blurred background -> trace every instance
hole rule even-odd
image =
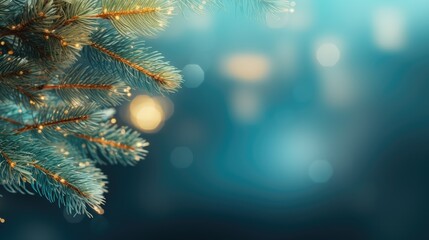
[[[0,239],[26,240],[91,239],[428,239],[429,209],[429,95],[429,5],[427,0],[365,0],[355,1],[333,0],[297,0],[294,12],[279,16],[265,16],[265,22],[244,17],[233,10],[221,9],[202,16],[189,13],[175,17],[166,31],[155,39],[148,39],[147,44],[160,51],[174,65],[183,70],[185,81],[179,93],[166,96],[153,96],[144,92],[134,92],[130,102],[119,109],[116,117],[117,123],[130,125],[140,130],[151,144],[147,159],[135,167],[103,167],[110,181],[104,215],[89,219],[83,216],[72,217],[38,196],[13,195],[3,191],[0,201],[0,217],[6,218],[6,223],[0,225]]]

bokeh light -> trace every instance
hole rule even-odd
[[[328,106],[334,108],[339,109],[343,109],[352,106],[360,101],[363,93],[363,88],[361,78],[363,78],[360,73],[353,73],[352,71],[343,69],[336,69],[333,71],[324,71],[319,75],[321,76],[319,81],[320,85],[320,91],[322,98],[321,100]]]
[[[183,68],[182,73],[183,75],[185,80],[184,85],[188,88],[196,88],[200,86],[203,82],[205,77],[205,73],[203,69],[198,65],[196,64],[188,64]]]
[[[403,14],[400,9],[396,8],[389,7],[385,7],[377,10],[373,17],[373,35],[375,43],[379,48],[384,50],[391,51],[400,50],[405,45],[406,39],[406,25],[405,18]]]
[[[223,71],[226,75],[239,81],[246,82],[259,82],[267,79],[267,78],[270,73],[270,68],[271,64],[269,59],[264,55],[260,54],[248,53],[238,53],[227,57],[223,62]]]
[[[321,66],[326,67],[332,67],[336,65],[339,61],[341,56],[341,53],[339,49],[335,44],[331,43],[324,43],[318,47],[316,55],[317,59]]]
[[[160,102],[155,98],[148,96],[144,95],[140,95],[135,98],[131,103],[129,108],[130,112],[130,117],[133,124],[141,130],[148,133],[153,133],[159,131],[163,124],[165,120],[166,115],[162,106]]]
[[[165,96],[155,96],[157,97],[152,97],[161,107],[164,114],[164,121],[168,120],[174,113],[175,108],[174,104],[171,100],[171,99]]]
[[[231,95],[231,106],[232,114],[238,122],[243,123],[252,123],[257,122],[257,120],[261,118],[262,112],[263,103],[261,98],[256,91],[247,89],[236,89]]]

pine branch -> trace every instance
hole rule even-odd
[[[174,1],[164,0],[130,0],[126,1],[106,0],[102,0],[102,6],[103,12],[93,17],[109,19],[118,32],[125,36],[133,35],[134,36],[138,35],[151,36],[155,35],[161,31],[167,26],[168,20],[172,15],[174,8]]]
[[[94,160],[95,163],[104,164],[108,163],[111,164],[134,165],[139,161],[144,159],[148,151],[143,149],[149,145],[146,141],[141,138],[139,133],[128,128],[124,127],[119,127],[114,124],[107,123],[103,123],[100,128],[88,134],[77,134],[69,135],[68,139],[73,145],[78,146],[80,152],[81,152],[87,157]]]
[[[11,146],[9,143],[18,143],[13,141],[8,143],[4,142],[4,139],[0,139],[0,172],[3,177],[1,183],[7,191],[14,193],[18,192],[22,194],[32,194],[25,184],[27,180],[31,178],[31,171],[27,164],[31,159],[31,155],[27,153],[20,151],[22,150],[15,147],[20,145]]]
[[[27,90],[26,89],[33,84],[38,83],[40,84],[47,81],[43,75],[43,71],[39,70],[38,65],[30,63],[26,61],[19,58],[11,57],[6,57],[0,56],[0,83],[2,86],[0,89],[0,102],[11,101],[15,102],[19,102],[28,107],[34,106],[42,103],[42,97]]]
[[[134,42],[118,34],[111,30],[103,29],[93,36],[93,44],[84,48],[83,53],[95,67],[99,67],[114,74],[119,74],[125,77],[125,79],[130,86],[136,88],[144,88],[160,92],[174,92],[179,86],[182,81],[182,77],[177,69],[173,67],[163,60],[163,58],[158,52],[152,51],[147,47],[145,47],[142,41]]]
[[[105,177],[100,170],[90,165],[82,168],[73,160],[56,153],[54,148],[44,146],[39,142],[30,142],[22,137],[10,135],[2,135],[0,142],[0,171],[4,177],[2,184],[8,189],[13,192],[30,193],[26,186],[29,183],[33,189],[41,195],[46,197],[51,202],[58,201],[59,204],[65,206],[67,212],[74,213],[92,215],[85,207],[89,206],[101,215],[103,211],[100,205],[104,204],[104,199],[103,195],[106,191],[104,188],[106,183]]]
[[[218,8],[222,6],[222,4],[221,0],[177,0],[176,3],[182,12],[188,9],[198,13],[204,13],[207,9],[214,8]]]
[[[30,62],[26,61],[25,59],[19,58],[12,56],[0,56],[0,83],[6,83],[11,85],[20,86],[26,86],[34,84],[41,84],[46,82],[47,78],[45,77],[43,72],[37,64]]]
[[[33,189],[41,195],[45,196],[50,202],[58,201],[58,203],[65,206],[67,213],[72,214],[76,213],[80,215],[84,213],[91,217],[91,213],[86,208],[86,204],[99,214],[105,213],[101,206],[105,201],[103,195],[106,191],[104,188],[106,184],[105,177],[100,170],[91,165],[84,168],[80,167],[76,162],[70,159],[65,159],[59,158],[57,162],[51,158],[56,156],[52,154],[48,160],[29,163],[34,168],[33,175],[35,180],[32,184]],[[64,172],[65,168],[69,171]]]
[[[0,121],[6,122],[17,126],[21,126],[23,124],[11,118],[4,117],[0,117]]]
[[[234,0],[235,5],[238,10],[244,13],[248,16],[259,18],[265,18],[267,13],[274,14],[285,13],[290,11],[293,7],[294,3],[290,1],[284,0]]]
[[[0,0],[0,19],[8,20],[10,18],[14,16],[14,15],[17,11],[17,9],[19,9],[24,5],[23,0]],[[4,27],[3,24],[5,22],[0,22],[0,28],[3,27]]]
[[[70,133],[86,131],[97,128],[97,124],[102,118],[102,113],[98,109],[97,105],[89,104],[85,106],[67,107],[48,107],[39,109],[38,111],[31,121],[23,123],[24,127],[15,130],[15,134],[21,134],[27,132],[33,132],[53,137],[58,134],[58,130],[62,131],[66,134]]]
[[[116,106],[125,100],[126,100],[130,89],[121,79],[113,75],[104,76],[100,71],[78,64],[63,75],[60,78],[57,82],[40,85],[33,87],[32,90],[39,93],[50,92],[55,92],[66,104],[79,105],[90,102],[96,103],[102,106]]]
[[[87,9],[95,4],[83,4],[84,0],[74,0],[69,3],[64,2],[60,5],[51,0],[35,0],[28,3],[22,13],[8,23],[6,28],[0,29],[0,40],[11,42],[14,55],[36,61],[43,60],[38,64],[45,65],[46,69],[55,68],[64,68],[69,66],[77,60],[77,56],[83,45],[88,44],[90,35],[95,28],[94,24],[94,20],[76,21],[75,24],[63,25],[67,20],[69,15],[93,13]],[[73,7],[69,6],[74,3]]]
[[[22,109],[12,102],[6,102],[1,104],[0,105],[0,111],[1,115],[0,120],[0,134],[3,133],[3,134],[7,133],[11,134],[14,130],[23,126],[24,126],[23,122],[25,121],[23,117],[29,115],[25,114],[24,116]]]

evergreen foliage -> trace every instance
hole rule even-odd
[[[112,113],[111,108],[117,106],[127,99],[133,89],[142,89],[159,94],[175,92],[182,82],[182,75],[162,55],[146,46],[141,38],[155,35],[166,28],[170,19],[175,13],[189,9],[200,13],[205,9],[225,6],[228,0],[17,0],[0,0],[0,182],[8,191],[31,194],[35,192],[64,207],[71,214],[91,214],[87,207],[102,215],[107,180],[98,166],[104,164],[134,165],[146,156],[148,143],[137,132],[126,127],[120,127],[110,121]],[[289,7],[289,2],[281,0],[234,0],[238,10],[250,13],[281,12]]]

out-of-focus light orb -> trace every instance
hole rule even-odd
[[[148,133],[153,133],[159,131],[163,124],[165,119],[165,113],[159,101],[155,98],[149,96],[143,95],[138,96],[131,102],[129,110],[130,110],[130,117],[133,124],[141,130]]]
[[[231,98],[232,115],[238,122],[243,123],[253,123],[260,119],[262,110],[262,106],[261,99],[259,95],[253,91],[244,89],[240,89],[242,90],[237,90],[232,93]]]
[[[165,119],[163,120],[168,120],[174,113],[174,111],[175,107],[173,102],[167,97],[163,96],[154,97],[154,99],[159,103],[163,110]]]
[[[324,67],[334,67],[339,61],[341,57],[341,53],[340,50],[335,44],[331,43],[324,43],[318,47],[316,54],[316,57],[320,65]]]
[[[184,84],[187,88],[196,88],[198,87],[204,82],[205,74],[204,70],[198,65],[196,64],[188,64],[183,68],[182,72],[185,81]]]
[[[265,56],[261,54],[244,53],[240,53],[227,57],[223,62],[223,71],[226,75],[239,81],[246,82],[258,82],[267,79],[271,69],[271,64],[269,59]]]
[[[393,8],[389,7],[384,7],[375,12],[373,19],[373,35],[375,43],[378,47],[384,50],[393,51],[401,49],[404,45],[406,41],[406,27],[405,18],[402,12],[398,9]]]
[[[333,174],[333,168],[331,164],[327,161],[323,160],[318,160],[316,161],[315,161],[309,166],[308,173],[311,180],[316,183],[324,183],[329,181]]]
[[[176,147],[172,152],[170,158],[171,163],[174,167],[182,169],[189,168],[193,162],[194,158],[193,153],[188,147]]]
[[[357,73],[349,69],[344,68],[333,71],[327,71],[320,74],[321,78],[319,80],[319,88],[323,102],[324,102],[330,107],[338,109],[342,109],[346,110],[364,99],[364,94],[362,82],[357,80],[364,77],[360,74],[362,73]]]

